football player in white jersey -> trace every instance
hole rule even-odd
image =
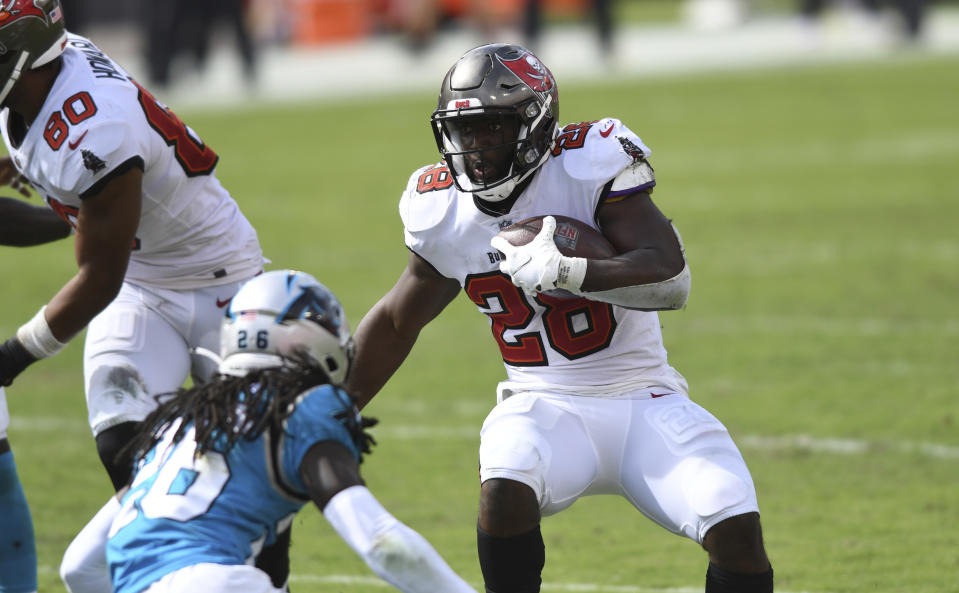
[[[84,381],[90,424],[101,460],[116,488],[128,482],[131,462],[117,455],[155,404],[152,394],[176,390],[191,373],[201,383],[216,367],[191,356],[190,346],[214,347],[225,307],[242,282],[261,272],[265,262],[255,231],[214,174],[219,156],[176,116],[88,39],[68,33],[59,0],[11,0],[0,3],[0,128],[9,156],[0,161],[0,184],[26,180],[47,205],[73,228],[78,272],[16,334],[0,344],[0,385],[8,385],[30,364],[58,353],[85,327]],[[27,217],[14,221],[30,232]]]
[[[410,260],[396,284],[364,317],[355,334],[358,352],[348,389],[364,405],[382,388],[411,350],[420,331],[462,290],[487,318],[508,374],[497,390],[497,403],[482,426],[480,448],[481,497],[477,527],[479,559],[488,593],[526,593],[539,591],[545,555],[539,520],[591,494],[618,494],[663,528],[701,544],[708,553],[707,593],[770,593],[774,576],[763,545],[756,492],[746,464],[723,424],[688,397],[686,380],[668,364],[656,311],[683,308],[689,289],[689,272],[678,233],[649,197],[656,182],[647,146],[619,120],[607,118],[558,127],[558,92],[552,73],[531,53],[520,46],[495,44],[475,48],[461,57],[445,75],[431,124],[443,162],[414,171],[399,203]],[[604,260],[561,256],[553,240],[555,220],[547,215],[541,233],[524,247],[515,247],[495,236],[501,228],[539,214],[573,217],[601,231],[619,254]]]
[[[425,539],[392,516],[367,489],[359,473],[359,463],[374,441],[365,429],[376,421],[362,418],[352,399],[340,386],[349,371],[354,348],[345,312],[336,297],[311,275],[290,270],[267,272],[244,285],[234,298],[223,324],[218,377],[168,398],[146,420],[130,447],[139,461],[130,489],[123,494],[123,508],[112,525],[107,552],[115,593],[235,593],[279,593],[265,573],[250,565],[250,558],[311,500],[340,535],[374,572],[397,588],[408,593],[475,593],[474,589],[455,574]]]

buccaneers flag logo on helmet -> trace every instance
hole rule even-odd
[[[46,16],[43,11],[38,8],[35,0],[26,1],[24,0],[9,0],[0,4],[0,26],[2,26],[11,20],[24,16],[35,16],[46,21]]]
[[[510,60],[498,56],[503,65],[510,69],[514,74],[522,80],[533,90],[537,92],[549,92],[554,86],[554,80],[550,71],[533,55],[529,53],[525,53],[517,58]]]

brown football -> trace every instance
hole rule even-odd
[[[618,253],[611,243],[597,230],[583,222],[569,217],[553,215],[557,222],[554,240],[560,252],[564,255],[573,257],[594,258],[606,258],[614,256]],[[499,234],[511,244],[517,246],[524,245],[530,242],[540,231],[545,215],[525,219],[502,229]],[[560,288],[546,293],[552,296],[568,298],[577,296]]]

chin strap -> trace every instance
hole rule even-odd
[[[13,69],[10,74],[6,83],[0,91],[0,103],[3,103],[12,88],[19,78],[25,64],[25,63],[29,56],[27,52],[21,52]]]

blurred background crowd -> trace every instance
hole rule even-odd
[[[586,55],[584,68],[633,69],[639,62],[649,66],[655,60],[642,40],[656,38],[664,30],[683,31],[689,41],[676,46],[672,59],[712,36],[718,52],[731,35],[748,32],[757,23],[766,23],[767,36],[778,37],[784,48],[790,42],[805,52],[868,38],[873,45],[888,49],[922,47],[930,36],[930,10],[959,15],[959,0],[221,0],[153,2],[118,2],[114,0],[63,0],[69,29],[91,37],[130,70],[158,90],[182,83],[197,91],[199,84],[230,86],[229,94],[240,90],[268,95],[278,85],[263,71],[275,69],[276,61],[263,56],[280,51],[285,57],[321,53],[363,69],[354,50],[378,43],[382,53],[406,56],[403,65],[409,71],[417,58],[427,58],[444,40],[457,39],[457,46],[437,60],[443,64],[470,45],[494,41],[520,42],[559,68]],[[215,74],[210,54],[223,50],[232,55],[230,83]],[[576,30],[575,37],[549,42],[550,34]],[[750,45],[740,53],[764,53]],[[710,55],[707,62],[722,56]]]

